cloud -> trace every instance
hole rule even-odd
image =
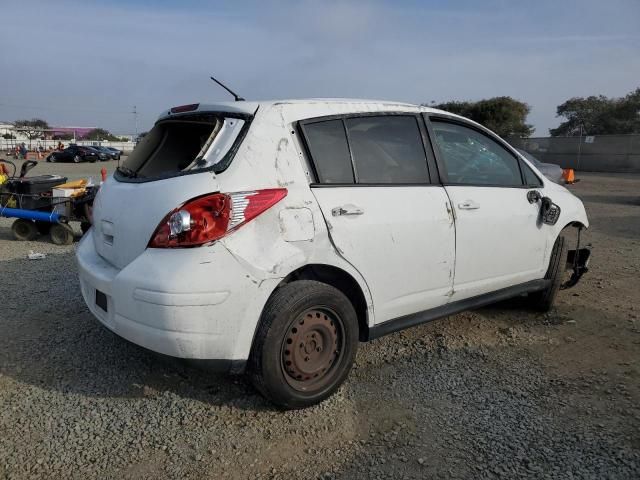
[[[98,125],[120,133],[133,132],[133,104],[140,113],[141,128],[149,128],[158,112],[169,106],[194,101],[228,100],[228,96],[207,78],[213,73],[249,99],[331,96],[347,96],[392,99],[419,103],[452,99],[476,99],[497,95],[510,95],[532,104],[531,120],[542,134],[556,123],[555,106],[572,96],[594,94],[621,95],[637,87],[640,74],[640,39],[635,20],[640,17],[640,5],[632,1],[595,2],[538,2],[530,6],[495,0],[476,6],[476,2],[406,2],[306,1],[293,3],[276,1],[248,3],[192,1],[181,2],[115,1],[97,4],[70,0],[49,1],[8,0],[3,7],[4,24],[0,36],[3,51],[0,57],[0,120],[40,116],[55,124]]]

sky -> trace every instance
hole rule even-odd
[[[425,103],[453,100],[474,100],[507,94],[532,106],[528,121],[535,126],[537,135],[546,136],[549,128],[557,126],[556,107],[570,97],[593,95],[622,96],[640,86],[640,0],[570,0],[556,1],[483,0],[291,1],[117,0],[2,0],[0,30],[0,121],[39,117],[56,126],[100,126],[118,134],[135,133],[134,105],[137,111],[138,131],[148,130],[161,110],[180,104],[231,100],[227,93],[208,80],[212,74],[249,100],[315,97],[357,97]]]

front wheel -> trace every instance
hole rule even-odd
[[[551,281],[549,286],[543,290],[529,295],[529,303],[535,309],[544,312],[548,312],[553,307],[556,297],[564,278],[567,268],[567,240],[561,233],[556,240],[552,252],[548,269],[544,278]]]
[[[267,302],[262,315],[249,361],[249,371],[253,385],[267,398],[280,407],[288,409],[304,408],[318,403],[332,395],[347,377],[355,358],[358,342],[358,319],[352,304],[344,294],[332,286],[317,281],[299,280],[288,284],[278,289]]]

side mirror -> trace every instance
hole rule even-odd
[[[532,190],[527,192],[527,198],[528,202],[532,204],[537,202],[541,200],[542,196],[537,190]]]

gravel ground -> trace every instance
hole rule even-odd
[[[582,174],[582,181],[571,188],[585,200],[592,225],[587,239],[595,246],[592,270],[576,288],[561,292],[556,310],[544,316],[524,310],[518,300],[458,315],[361,345],[355,369],[339,393],[321,405],[302,411],[280,413],[254,392],[242,377],[222,376],[153,354],[114,336],[91,317],[80,298],[72,247],[58,247],[45,240],[21,243],[12,240],[7,219],[0,222],[0,478],[383,478],[640,478],[640,302],[638,295],[640,284],[640,176]],[[58,171],[73,177],[97,173],[102,165],[39,165],[37,172]],[[44,260],[26,260],[29,250],[48,254]]]

